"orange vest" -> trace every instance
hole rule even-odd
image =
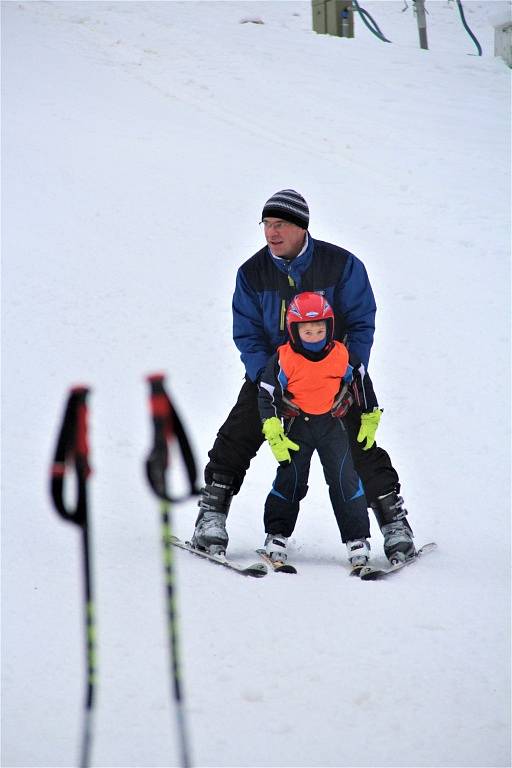
[[[286,389],[293,394],[293,403],[306,413],[317,415],[326,413],[331,409],[334,399],[340,388],[341,380],[346,372],[349,360],[348,350],[341,342],[335,341],[333,348],[326,357],[319,361],[311,361],[293,350],[289,343],[278,347],[278,357],[280,366],[288,381]]]

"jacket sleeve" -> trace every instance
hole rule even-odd
[[[355,401],[362,411],[366,412],[370,412],[379,407],[378,403],[371,379],[363,364],[355,363],[353,367],[353,376],[351,386]]]
[[[279,374],[280,368],[279,364],[278,353],[274,353],[269,360],[260,378],[258,385],[258,405],[260,416],[262,421],[275,416],[281,419],[282,389],[279,379]]]
[[[344,318],[347,335],[346,344],[352,357],[355,356],[367,369],[374,337],[376,305],[370,282],[364,264],[352,254],[350,254],[341,279],[335,289],[335,308],[341,312]]]
[[[257,382],[259,377],[265,368],[267,362],[273,351],[269,345],[264,332],[262,311],[257,292],[249,285],[241,267],[237,272],[236,284],[232,302],[233,322],[233,339],[239,351],[248,376],[253,382]]]

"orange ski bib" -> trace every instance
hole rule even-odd
[[[348,351],[342,343],[335,341],[333,348],[326,357],[318,361],[312,361],[295,352],[288,343],[278,348],[278,355],[280,367],[287,380],[286,389],[293,394],[293,403],[306,413],[317,415],[326,413],[331,409],[334,399],[340,388],[341,380],[346,372],[349,360]]]

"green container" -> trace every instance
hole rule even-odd
[[[354,37],[354,16],[351,0],[312,0],[313,31],[322,34],[329,34],[341,37]]]
[[[320,34],[327,34],[326,17],[326,0],[312,0],[312,14],[313,30]]]

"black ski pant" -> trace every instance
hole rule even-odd
[[[291,463],[279,466],[274,483],[265,503],[264,520],[266,533],[282,534],[287,537],[291,536],[296,524],[300,502],[306,495],[308,488],[308,479],[312,454],[317,451],[322,465],[334,513],[343,542],[370,537],[370,528],[366,500],[360,479],[354,468],[349,445],[348,434],[341,419],[335,419],[329,413],[322,415],[299,416],[285,423],[288,438],[301,446],[299,451],[290,451]]]
[[[250,464],[264,440],[258,408],[258,386],[246,378],[235,405],[219,430],[213,446],[208,455],[210,460],[205,468],[205,481],[210,484],[214,472],[231,476],[235,495],[238,493]],[[380,496],[400,488],[398,476],[386,451],[375,444],[365,452],[357,441],[357,436],[360,426],[360,409],[354,405],[343,420],[348,434],[352,457],[356,471],[362,481],[367,501],[370,505]]]

